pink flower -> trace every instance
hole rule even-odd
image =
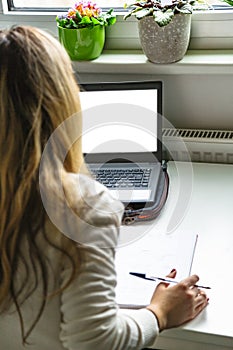
[[[67,17],[70,18],[75,18],[76,16],[76,10],[74,9],[69,9],[68,14],[67,12]]]
[[[99,16],[101,12],[100,8],[95,4],[97,3],[92,3],[91,1],[87,1],[83,0],[85,1],[80,1],[74,5],[74,9],[79,12],[81,16],[96,17],[98,17]]]

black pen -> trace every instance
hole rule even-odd
[[[173,279],[158,277],[151,276],[147,277],[146,274],[142,273],[132,272],[130,272],[128,273],[134,276],[148,280],[156,281],[156,280],[168,283],[174,283],[176,284],[180,282]],[[196,285],[194,285],[195,287],[203,289],[211,289],[211,287]]]

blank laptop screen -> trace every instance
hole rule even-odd
[[[82,141],[84,154],[105,154],[109,153],[116,154],[128,154],[132,153],[141,154],[152,153],[154,154],[159,153],[160,124],[158,121],[161,111],[161,92],[156,83],[154,87],[151,81],[148,88],[145,83],[141,85],[145,88],[141,88],[139,83],[125,85],[121,84],[112,85],[110,84],[100,86],[96,85],[88,85],[84,86],[85,91],[80,91],[80,98],[82,110],[83,122],[83,126]]]

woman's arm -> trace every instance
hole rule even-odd
[[[62,293],[61,302],[62,321],[61,326],[61,340],[64,346],[71,350],[117,350],[140,349],[153,343],[159,331],[157,321],[152,312],[146,309],[134,310],[128,315],[119,311],[115,298],[116,275],[114,262],[115,252],[123,210],[122,204],[112,198],[105,188],[87,177],[79,176],[82,186],[84,204],[82,210],[77,210],[79,215],[77,230],[77,242],[82,243],[85,239],[85,244],[82,248],[83,261],[75,281]],[[64,281],[68,277],[69,271],[64,269],[61,276]],[[90,193],[93,183],[95,190]]]

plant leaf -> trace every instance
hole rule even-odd
[[[139,20],[146,16],[147,16],[153,13],[153,9],[151,8],[145,8],[138,10],[136,13],[135,17]]]
[[[122,18],[125,20],[131,16],[131,13],[129,12]]]
[[[187,14],[191,14],[193,10],[191,5],[190,4],[187,4],[183,5],[183,6],[179,8],[180,7],[176,7],[175,10],[176,11],[180,13]]]
[[[233,1],[231,0],[222,0],[231,6],[233,6]]]
[[[116,17],[110,17],[105,20],[107,20],[107,24],[108,26],[113,25],[116,21]]]
[[[76,11],[76,17],[79,23],[82,19],[82,17],[79,11]]]
[[[103,25],[103,20],[102,22],[97,19],[98,18],[92,17],[91,16],[91,20],[94,26],[95,25]]]
[[[72,19],[71,18],[68,22],[67,20],[67,23],[65,27],[68,29],[76,29],[77,27],[77,26],[76,22]]]
[[[94,26],[94,22],[93,24],[92,19],[87,16],[83,16],[85,17],[82,17],[82,19],[78,24],[78,28],[92,27]]]
[[[124,19],[126,19],[132,15],[133,15],[139,11],[140,11],[143,9],[139,7],[136,7],[134,8],[124,16]]]
[[[173,11],[169,10],[165,12],[159,11],[154,11],[153,16],[156,23],[161,27],[165,26],[166,25],[171,22],[172,19],[174,15]]]
[[[81,24],[87,24],[92,22],[93,21],[89,18],[91,17],[85,16],[83,17],[82,18],[82,19],[80,23]]]
[[[104,19],[105,25],[109,26],[114,24],[116,21],[116,17],[114,13],[113,14],[113,9],[108,10],[105,14],[104,17]]]

